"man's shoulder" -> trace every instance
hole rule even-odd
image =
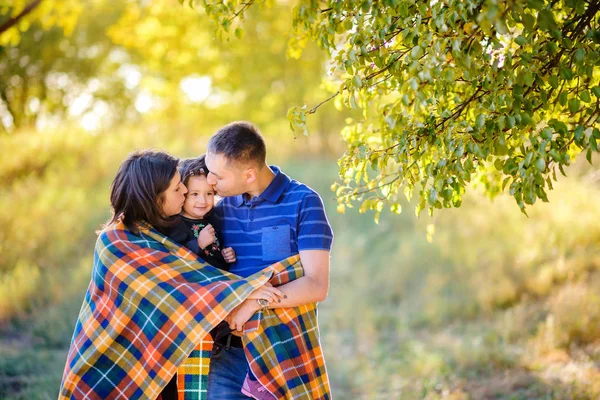
[[[316,197],[321,198],[318,192],[306,184],[293,179],[292,178],[283,193],[283,198],[289,200],[297,200],[304,199],[308,197]]]

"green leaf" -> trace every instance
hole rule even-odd
[[[555,29],[557,26],[553,13],[549,10],[547,9],[543,9],[538,12],[538,14],[537,21],[540,28],[540,29],[548,31]]]
[[[584,126],[582,125],[578,125],[574,131],[574,137],[576,141],[580,141],[582,139],[584,131]]]
[[[526,44],[526,38],[521,35],[519,35],[514,41],[520,46],[522,47],[523,46]]]
[[[568,96],[566,92],[564,91],[560,93],[558,98],[560,106],[564,106],[566,105],[568,100]]]
[[[524,126],[528,125],[532,123],[532,119],[529,113],[525,112],[521,112],[520,117],[521,115],[521,121]]]
[[[514,116],[511,116],[507,117],[508,126],[509,128],[513,128],[515,125],[515,118]]]
[[[500,116],[497,121],[497,125],[499,130],[503,130],[505,127],[505,118],[504,116]]]
[[[540,0],[528,0],[527,4],[530,7],[537,10],[541,10],[545,5],[544,1]]]
[[[544,128],[541,132],[540,136],[545,140],[550,140],[552,137],[553,132],[551,128]]]
[[[530,14],[525,13],[525,14],[522,15],[521,23],[522,22],[526,30],[531,32],[533,29],[535,22],[535,18]]]
[[[583,101],[587,103],[590,103],[591,101],[591,97],[589,91],[585,90],[579,93],[579,98]]]
[[[533,75],[531,71],[527,71],[524,75],[524,80],[525,84],[529,87],[531,87],[534,81],[534,79]]]
[[[544,159],[540,158],[538,158],[535,162],[535,167],[541,172],[543,172],[544,171],[546,167],[546,163]]]
[[[480,113],[477,117],[476,120],[476,126],[478,129],[482,129],[485,123],[485,119],[484,115]]]
[[[563,67],[559,69],[559,76],[562,78],[566,80],[572,80],[573,78],[573,72],[571,68],[565,67]]]
[[[595,86],[591,89],[593,94],[598,98],[600,98],[600,86]]]
[[[501,159],[496,159],[494,163],[495,168],[499,171],[502,171],[504,167],[504,161]]]
[[[591,165],[592,163],[592,152],[591,148],[588,148],[587,152],[586,153],[586,159]]]
[[[579,99],[573,98],[568,101],[568,107],[570,112],[574,114],[575,113],[579,111],[580,105],[580,101],[578,100]]]

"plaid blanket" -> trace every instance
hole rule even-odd
[[[287,282],[303,275],[298,255],[273,265],[260,272],[244,279],[206,264],[193,253],[151,228],[145,227],[139,235],[133,235],[120,223],[106,227],[97,240],[91,281],[76,324],[59,394],[59,399],[155,399],[179,367],[180,398],[204,399],[212,344],[209,332],[252,292],[269,280],[275,285]],[[264,314],[258,312],[248,324],[249,331],[243,340],[252,371],[262,384],[279,398],[329,399],[330,391],[318,334],[315,304],[297,308],[269,310]]]

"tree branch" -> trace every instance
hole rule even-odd
[[[1,34],[9,29],[19,22],[21,19],[38,7],[42,0],[35,0],[25,7],[21,13],[5,22],[0,28],[0,34]]]
[[[308,111],[307,110],[307,114],[314,114],[320,106],[336,97],[339,93],[340,92],[337,92],[331,96],[320,103]]]
[[[229,20],[229,22],[233,21],[236,18],[245,10],[249,7],[254,3],[254,0],[249,0],[251,1],[245,2],[243,7],[234,14]]]
[[[449,117],[445,118],[437,124],[435,125],[435,129],[437,129],[441,127],[449,120],[459,116],[469,104],[470,103],[477,98],[478,98],[484,95],[483,94],[478,97],[477,96],[478,93],[482,90],[482,86],[479,86],[476,91],[472,94],[472,96],[460,105],[456,107],[455,111]]]

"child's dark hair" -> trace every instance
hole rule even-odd
[[[202,155],[196,158],[192,158],[181,160],[178,166],[178,169],[181,176],[182,183],[187,186],[190,177],[195,176],[202,175],[207,176],[209,172],[205,162],[205,155]]]

